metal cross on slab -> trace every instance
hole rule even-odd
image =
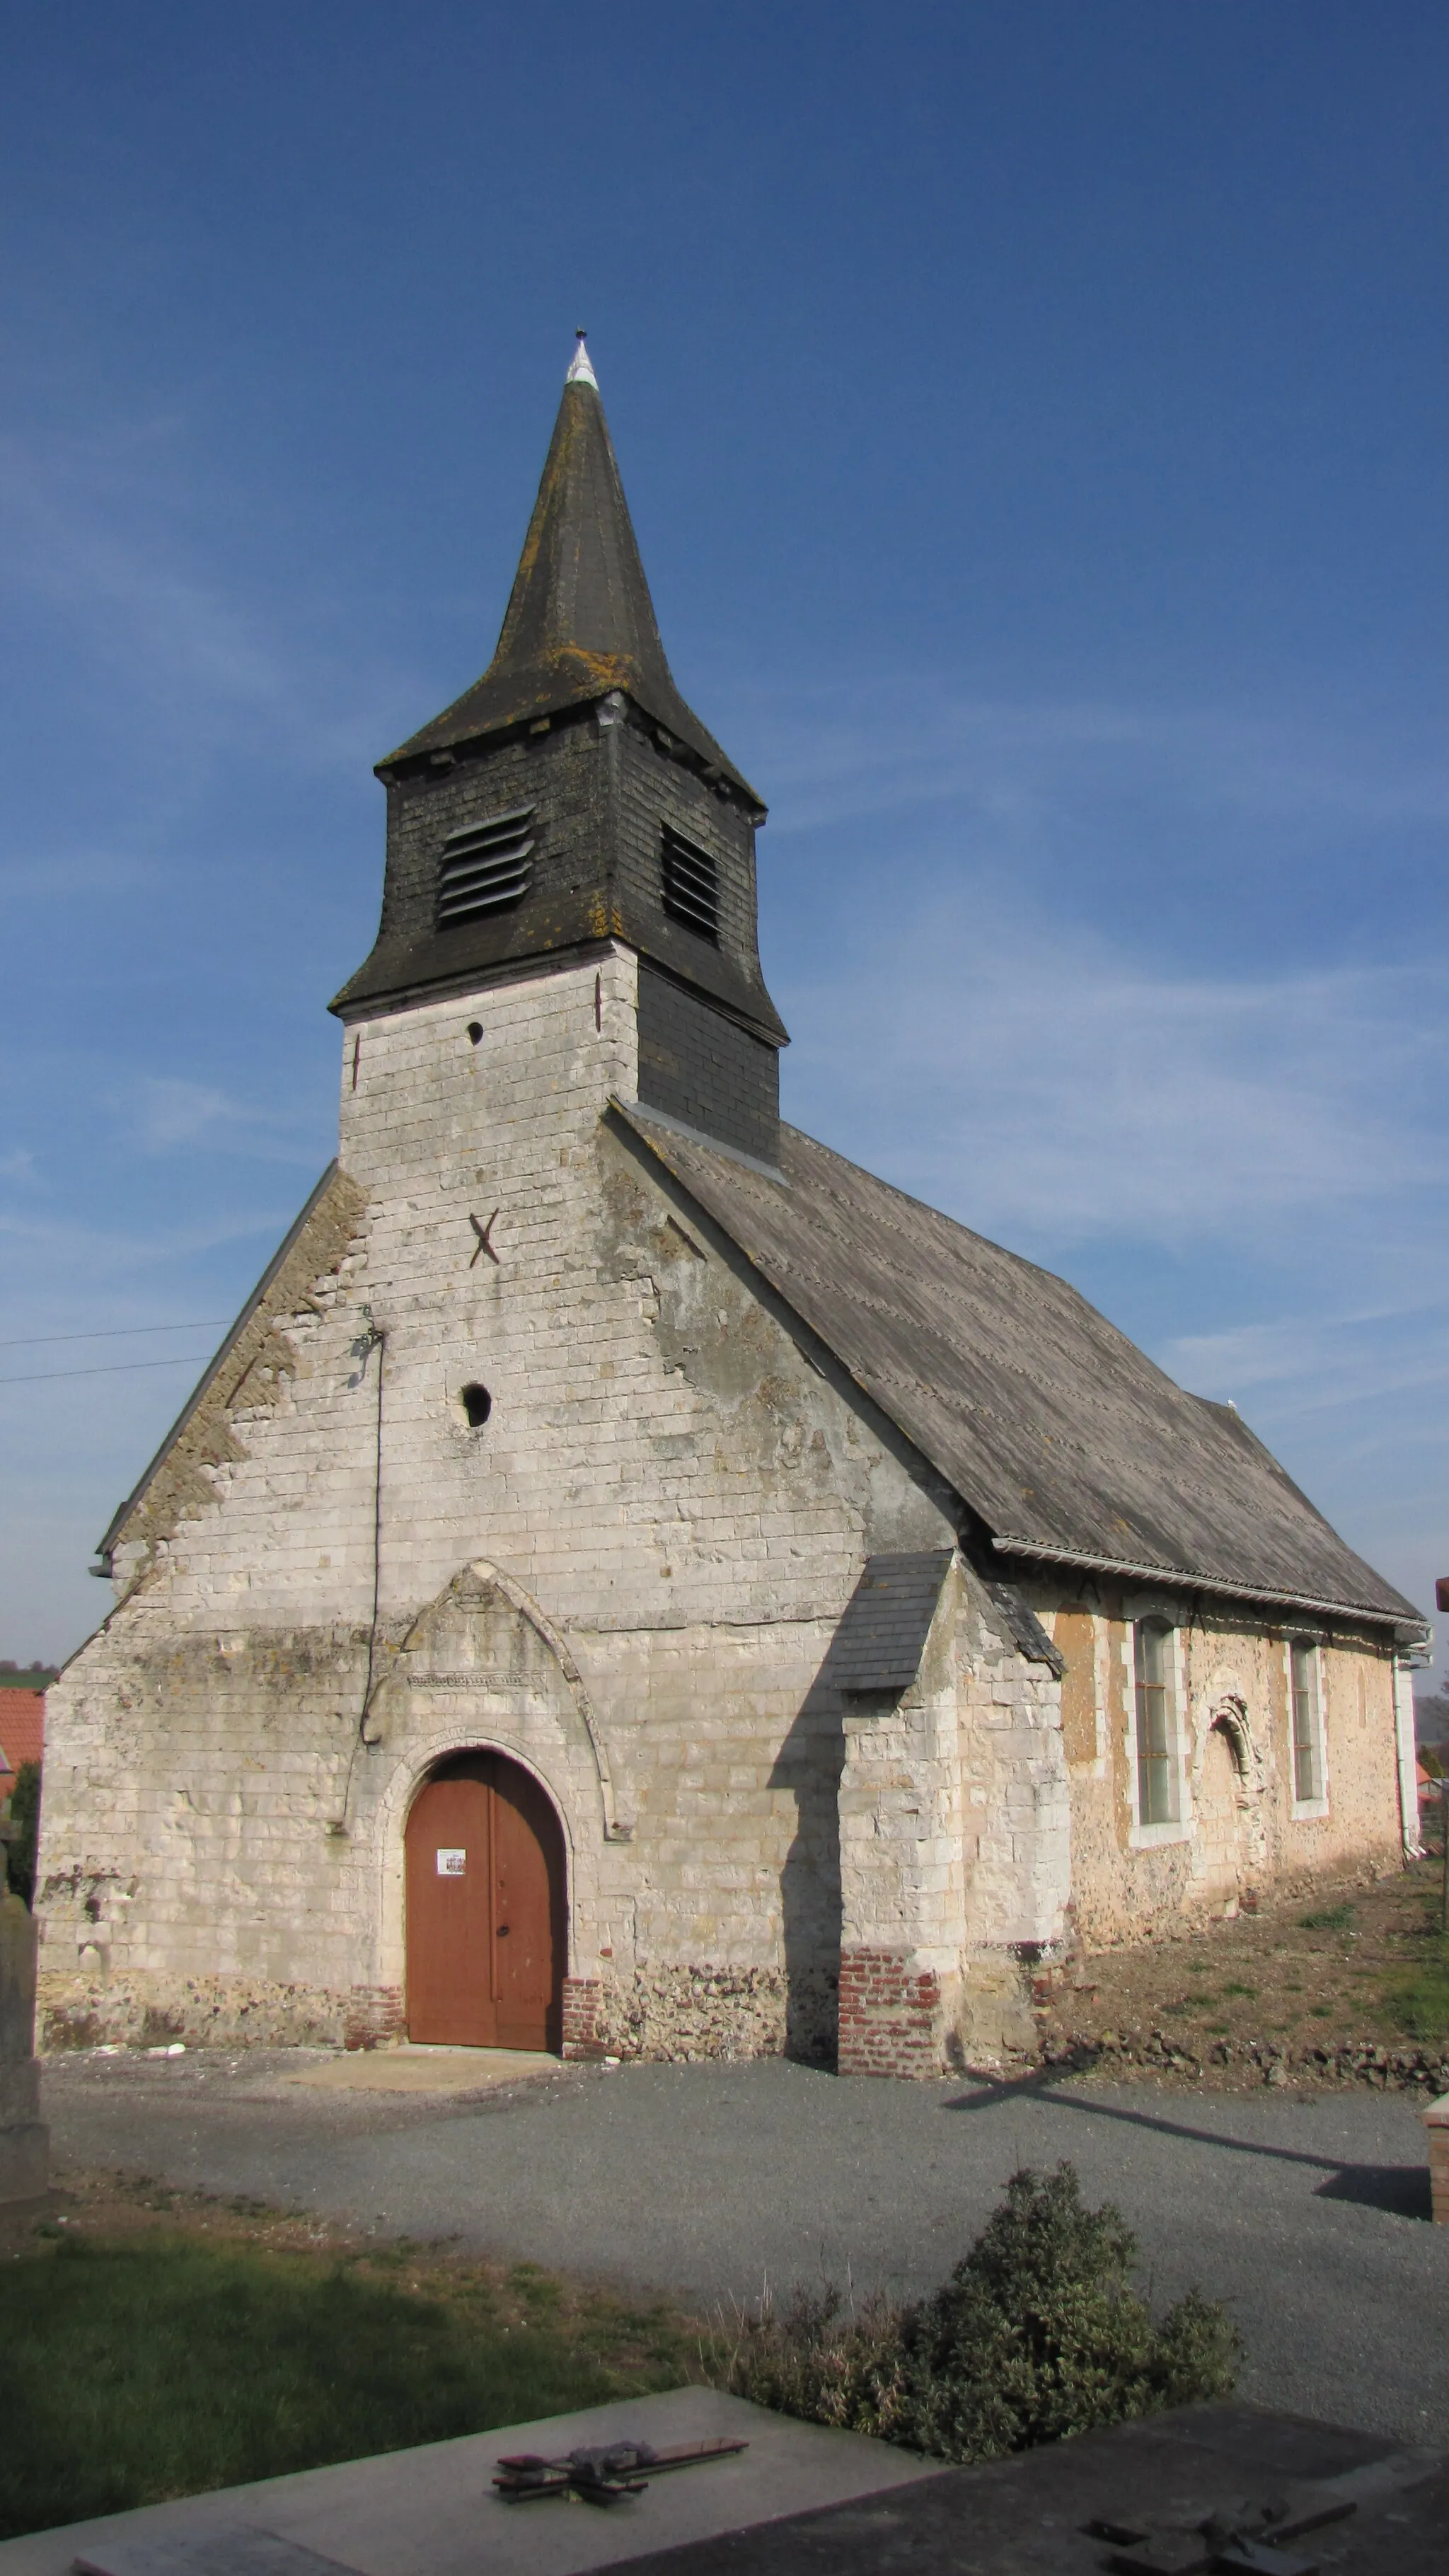
[[[496,1206],[485,1226],[471,1211],[469,1221],[478,1240],[469,1264],[470,1268],[474,1266],[482,1253],[486,1252],[495,1265],[501,1266],[500,1257],[492,1245],[491,1238],[492,1228],[500,1211]]]

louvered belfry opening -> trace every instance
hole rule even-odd
[[[719,933],[719,900],[718,867],[715,858],[666,822],[662,824],[662,894],[665,911],[692,931],[718,945]]]
[[[456,828],[443,842],[437,890],[436,921],[439,929],[506,910],[521,902],[529,888],[535,807],[520,807]]]

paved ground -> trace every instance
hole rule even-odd
[[[1449,2439],[1449,2230],[1430,2227],[1422,2127],[1408,2098],[1361,2094],[1227,2096],[1032,2078],[1010,2085],[839,2080],[787,2063],[570,2069],[471,2097],[380,2094],[297,2084],[319,2056],[299,2051],[232,2061],[200,2053],[173,2060],[91,2057],[51,2061],[44,2080],[58,2163],[141,2170],[184,2186],[314,2209],[380,2233],[456,2238],[470,2247],[668,2292],[706,2308],[821,2273],[913,2293],[932,2287],[965,2248],[1017,2165],[1073,2160],[1091,2197],[1115,2199],[1138,2234],[1154,2297],[1165,2301],[1192,2281],[1232,2302],[1251,2354],[1242,2392],[1277,2406],[1436,2444]]]

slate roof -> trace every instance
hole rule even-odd
[[[783,1123],[779,1178],[630,1104],[615,1110],[963,1499],[1005,1559],[1036,1559],[1108,1572],[1177,1578],[1211,1592],[1324,1612],[1353,1612],[1424,1633],[1420,1612],[1346,1545],[1232,1408],[1185,1393],[1067,1283],[894,1189]]]
[[[712,769],[729,778],[763,814],[763,804],[678,692],[664,651],[600,396],[591,381],[566,382],[535,505],[493,661],[479,681],[378,765],[380,770],[622,690]]]
[[[829,1677],[836,1688],[847,1693],[902,1690],[914,1681],[953,1553],[949,1550],[874,1555],[868,1559],[856,1589],[837,1626],[828,1657]]]

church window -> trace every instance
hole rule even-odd
[[[1318,1686],[1318,1660],[1316,1648],[1310,1641],[1294,1640],[1290,1647],[1291,1677],[1293,1778],[1295,1803],[1304,1804],[1319,1802],[1323,1795],[1323,1774]]]
[[[514,907],[527,893],[530,881],[534,807],[513,810],[460,826],[447,836],[442,847],[435,918],[439,929]]]
[[[477,1429],[482,1428],[488,1420],[492,1409],[492,1400],[489,1389],[477,1382],[463,1386],[460,1399],[470,1428]]]
[[[1136,1764],[1139,1825],[1174,1824],[1178,1818],[1177,1764],[1169,1663],[1171,1631],[1158,1621],[1140,1621],[1135,1628],[1136,1707],[1137,1727]]]
[[[662,825],[662,892],[665,911],[697,934],[718,944],[718,869],[716,859],[667,823]]]

